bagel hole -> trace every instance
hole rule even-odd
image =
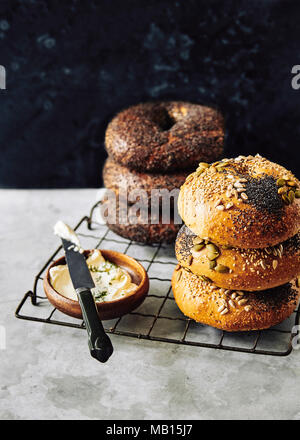
[[[175,125],[176,121],[169,113],[166,108],[158,108],[154,113],[152,119],[155,124],[159,127],[161,131],[167,131],[169,130]]]

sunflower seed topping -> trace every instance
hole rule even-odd
[[[237,188],[244,187],[243,183],[239,182],[241,181],[237,181],[234,183],[234,187]]]
[[[262,259],[260,262],[260,264],[264,271],[265,269],[266,271],[266,266],[264,262],[263,261]]]
[[[177,272],[176,279],[177,283],[180,279],[182,274],[181,270],[180,272]]]

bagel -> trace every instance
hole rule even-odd
[[[199,161],[204,160],[213,161],[218,159],[223,152],[224,132],[224,121],[222,116],[216,109],[186,102],[154,102],[152,103],[145,103],[133,106],[121,112],[112,119],[107,128],[105,138],[105,144],[108,154],[118,163],[140,171],[161,172],[192,168],[196,166]]]
[[[271,162],[259,155],[254,156],[240,156],[234,159],[224,159],[211,165],[202,162],[196,171],[188,176],[180,191],[178,199],[178,211],[184,222],[196,235],[202,238],[207,238],[218,245],[228,245],[240,248],[263,248],[279,244],[298,233],[300,226],[300,198],[299,182],[292,173],[281,166]]]
[[[103,173],[103,179],[105,187],[116,192],[123,190],[129,193],[141,190],[146,191],[150,201],[151,197],[151,190],[161,189],[166,190],[169,192],[179,188],[183,184],[188,173],[187,171],[179,171],[167,174],[160,174],[156,173],[154,174],[144,173],[128,169],[127,167],[123,166],[108,158],[104,164]]]
[[[250,291],[258,291],[272,288],[283,284],[300,275],[300,232],[291,238],[279,245],[262,249],[245,249],[231,248],[219,246],[199,238],[194,234],[184,225],[180,230],[177,236],[175,247],[176,257],[180,265],[188,269],[196,275],[209,278],[215,285],[227,289],[234,289]]]
[[[102,217],[106,218],[106,225],[115,233],[127,239],[138,242],[147,244],[162,243],[174,243],[176,236],[181,225],[175,223],[172,215],[168,224],[162,223],[161,217],[154,214],[150,215],[150,210],[146,205],[146,209],[136,213],[136,208],[120,201],[116,197],[115,218],[111,218],[104,212],[109,208],[111,208],[111,201],[105,196],[101,203]],[[131,222],[131,219],[135,219],[135,223]]]
[[[295,309],[299,300],[299,286],[298,281],[294,281],[275,288],[256,293],[250,292],[240,292],[231,291],[216,287],[215,285],[202,280],[196,275],[190,272],[178,265],[173,273],[172,282],[172,286],[175,300],[180,310],[187,316],[198,322],[231,332],[236,331],[244,331],[265,329],[280,323],[288,317]]]

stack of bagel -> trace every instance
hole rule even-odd
[[[105,145],[109,156],[104,166],[103,177],[105,187],[116,195],[116,217],[112,219],[105,215],[108,227],[121,236],[136,241],[146,243],[173,242],[181,225],[174,222],[174,211],[177,205],[177,199],[171,207],[170,221],[164,222],[160,210],[154,210],[155,214],[152,207],[155,202],[161,204],[161,200],[153,202],[153,190],[166,190],[172,192],[183,184],[187,175],[201,160],[212,161],[216,160],[222,155],[224,136],[224,121],[222,116],[216,109],[186,102],[156,102],[136,105],[121,112],[110,122],[106,130]],[[106,195],[103,202],[103,212],[112,203]],[[137,212],[135,202],[140,202],[143,196],[142,204],[146,209]]]
[[[300,252],[300,183],[290,171],[257,155],[223,160],[211,164],[201,163],[196,171],[188,176],[180,191],[178,202],[179,213],[185,223],[180,230],[176,240],[175,248],[178,264],[171,279],[175,300],[183,313],[196,321],[227,331],[243,331],[265,329],[277,324],[287,318],[296,308],[299,298]]]

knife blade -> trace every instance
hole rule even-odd
[[[90,289],[95,287],[95,285],[87,265],[86,260],[84,254],[77,251],[75,251],[75,246],[72,242],[62,239],[64,249],[67,263],[72,282],[75,290],[82,288]]]
[[[78,252],[72,242],[62,238],[62,242],[71,279],[75,290],[77,294],[88,335],[88,341],[90,352],[93,357],[101,362],[106,362],[113,352],[113,347],[111,342],[104,329],[99,317],[95,301],[90,289],[96,286],[95,285],[87,265],[85,257],[83,253]]]

